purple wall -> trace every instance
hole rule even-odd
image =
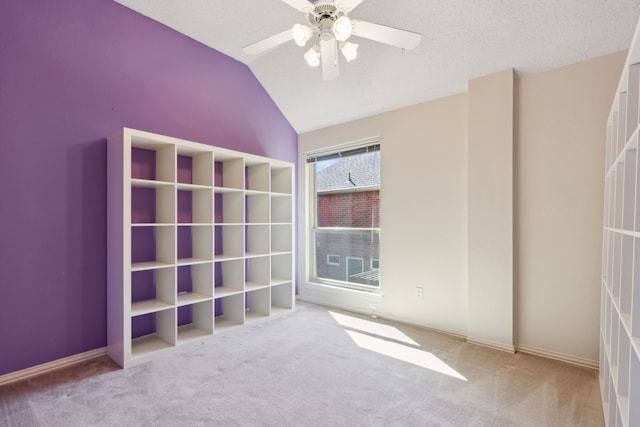
[[[295,162],[297,135],[246,66],[109,0],[0,1],[0,343],[0,375],[106,345],[106,137],[124,126]]]

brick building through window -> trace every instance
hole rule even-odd
[[[316,277],[347,282],[360,285],[379,286],[379,258],[380,196],[379,192],[380,180],[380,151],[376,151],[319,162],[316,166],[316,226],[315,241]]]

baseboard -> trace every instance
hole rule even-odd
[[[423,330],[441,334],[449,336],[456,339],[462,340],[466,340],[466,335],[462,333],[454,331],[431,327],[418,323],[413,320],[402,317],[400,316],[392,315],[382,312],[378,313],[378,317],[385,320],[393,321],[401,323],[415,327]]]
[[[599,362],[589,359],[582,358],[561,353],[554,352],[537,348],[524,345],[516,345],[516,350],[519,352],[530,354],[564,362],[579,366],[599,370]]]
[[[507,345],[498,342],[467,337],[466,341],[471,344],[478,345],[486,347],[493,349],[510,353],[514,353],[517,351],[513,345]]]
[[[3,375],[0,376],[0,386],[5,385],[37,376],[74,365],[85,361],[100,357],[107,354],[107,348],[105,347],[100,348],[77,354],[28,368]]]

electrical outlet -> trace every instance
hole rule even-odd
[[[415,290],[415,294],[417,299],[422,300],[423,298],[423,287],[416,287]]]
[[[369,308],[371,311],[370,317],[377,318],[376,309],[377,311],[377,304],[375,303],[369,303]]]

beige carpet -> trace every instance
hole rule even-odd
[[[603,422],[596,371],[524,354],[512,355],[468,344],[450,337],[409,326],[359,316],[300,302],[294,312],[218,333],[212,339],[139,366],[122,370],[105,357],[23,382],[0,387],[0,426],[519,426],[602,426]]]

